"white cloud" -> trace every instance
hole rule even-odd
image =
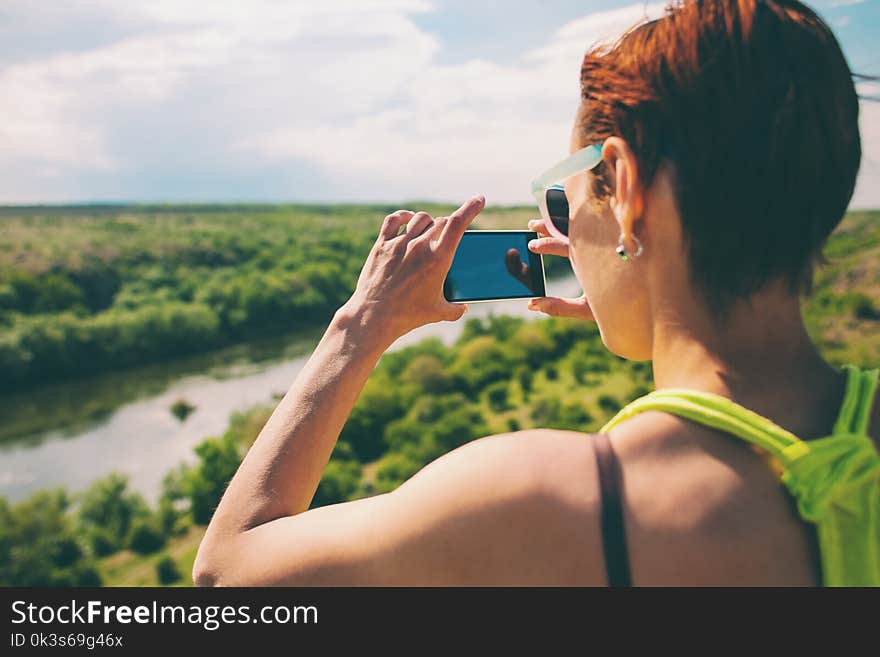
[[[524,53],[520,61],[505,65],[476,59],[454,66],[428,65],[398,90],[399,106],[341,123],[326,123],[316,128],[294,122],[236,145],[272,158],[312,158],[326,170],[374,183],[377,199],[393,197],[457,199],[482,191],[492,203],[529,202],[529,182],[545,168],[566,154],[571,126],[579,99],[579,66],[587,47],[600,40],[614,38],[639,21],[662,14],[663,4],[629,6],[619,10],[592,14],[560,27],[548,45]]]
[[[3,101],[3,120],[0,124],[0,167],[20,170],[23,163],[33,171],[71,172],[137,166],[139,154],[113,151],[114,129],[137,130],[137,126],[126,125],[126,118],[143,113],[210,125],[215,118],[239,114],[232,135],[218,135],[221,139],[246,135],[284,119],[308,124],[376,110],[408,79],[427,64],[438,46],[435,38],[419,30],[403,12],[425,11],[424,2],[334,0],[329,2],[258,3],[224,2],[180,3],[176,2],[120,3],[99,0],[90,4],[132,19],[158,21],[163,27],[104,46],[0,66],[0,97]],[[193,88],[219,102],[209,105],[193,93]],[[15,201],[15,190],[0,188],[1,195]],[[186,117],[177,114],[183,104]]]
[[[0,62],[0,203],[120,197],[117,177],[169,178],[206,167],[223,168],[228,179],[312,168],[332,182],[319,194],[327,199],[457,199],[484,192],[492,203],[529,202],[529,180],[566,153],[570,129],[578,101],[578,70],[586,48],[613,39],[634,24],[663,14],[664,3],[640,4],[594,13],[562,25],[545,44],[531,44],[519,58],[500,63],[476,58],[453,66],[438,63],[444,44],[413,19],[432,7],[418,0],[338,0],[278,2],[229,0],[126,2],[115,0],[79,0],[59,6],[52,20],[63,23],[87,10],[112,16],[118,24],[137,27],[116,39],[39,58]],[[880,158],[876,107],[863,110],[864,171]],[[35,3],[17,2],[6,13],[12,20],[40,22]],[[861,184],[856,197],[879,207],[880,199],[871,196],[880,184]],[[78,189],[71,181],[92,174],[102,176],[91,188]],[[162,185],[138,187],[154,197],[164,193]],[[226,190],[218,186],[215,198],[228,198]],[[301,187],[286,198],[303,194]]]
[[[616,9],[590,14],[565,24],[556,33],[550,44],[532,51],[526,55],[526,59],[541,61],[547,64],[565,65],[573,61],[578,65],[587,48],[602,44],[608,44],[625,32],[627,29],[647,20],[657,18],[663,15],[666,2],[647,4],[636,4]]]

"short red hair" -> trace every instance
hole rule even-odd
[[[595,47],[586,54],[581,71],[582,102],[576,128],[582,145],[599,142],[612,135],[624,137],[638,158],[642,183],[648,187],[663,159],[673,164],[676,197],[686,237],[692,277],[713,308],[723,313],[734,299],[750,295],[772,279],[784,277],[794,292],[810,292],[814,262],[822,261],[821,248],[846,211],[854,189],[861,153],[858,125],[859,103],[850,69],[830,28],[809,8],[796,0],[686,0],[669,4],[663,17],[634,27],[610,47]],[[599,168],[593,184],[593,197],[602,200],[611,193],[606,170]]]

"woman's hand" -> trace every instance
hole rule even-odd
[[[589,320],[595,319],[586,297],[583,293],[579,298],[542,297],[531,299],[528,306],[530,310],[540,311],[552,316],[568,317]],[[565,240],[550,235],[544,224],[544,219],[533,219],[528,222],[528,229],[536,231],[541,237],[529,242],[529,249],[535,253],[565,257],[569,258],[569,243]]]
[[[479,195],[469,200],[449,216],[433,218],[427,213],[398,210],[385,218],[376,242],[365,262],[352,297],[345,304],[350,310],[365,314],[370,322],[385,334],[391,342],[417,327],[440,321],[456,321],[467,311],[467,305],[447,301],[443,294],[443,284],[464,231],[486,204],[484,197]],[[401,226],[405,226],[405,231],[398,235]]]

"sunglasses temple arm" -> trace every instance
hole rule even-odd
[[[591,145],[579,150],[554,166],[533,181],[532,186],[532,191],[537,197],[546,187],[559,182],[580,171],[593,168],[602,160],[601,147],[597,145]]]

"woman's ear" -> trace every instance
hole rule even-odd
[[[639,178],[638,164],[634,154],[625,140],[619,137],[613,136],[605,140],[602,150],[603,159],[612,173],[612,182],[611,197],[609,203],[619,227],[620,232],[627,236],[638,230],[636,223],[642,216],[643,208],[643,192]]]

